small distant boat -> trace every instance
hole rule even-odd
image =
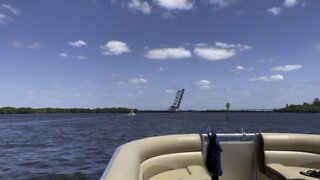
[[[131,110],[130,111],[128,115],[129,116],[136,116],[136,114],[135,114],[133,109]]]

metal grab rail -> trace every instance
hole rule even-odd
[[[216,135],[219,137],[227,137],[225,138],[232,137],[236,137],[234,138],[239,137],[250,137],[257,136],[257,133],[246,133],[242,132],[244,133],[217,133]]]
[[[223,138],[240,138],[251,137],[255,137],[259,134],[255,133],[246,133],[242,132],[244,133],[219,133],[215,134],[218,136],[216,137]],[[207,137],[207,133],[203,134],[202,133],[202,137]]]

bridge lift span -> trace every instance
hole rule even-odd
[[[174,112],[178,111],[181,103],[182,98],[184,93],[184,89],[180,89],[182,90],[178,90],[176,94],[176,96],[174,100],[174,103],[170,106],[169,111]]]

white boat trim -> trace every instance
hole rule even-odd
[[[106,179],[106,177],[110,170],[114,160],[119,152],[122,146],[123,145],[119,146],[118,146],[114,152],[105,170],[103,174],[100,178],[100,180],[102,180]]]

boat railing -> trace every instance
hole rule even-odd
[[[232,137],[236,138],[247,137],[253,137],[257,135],[257,133],[247,133],[244,132],[240,133],[217,133],[216,135],[219,137],[227,138],[230,137],[230,138]]]

